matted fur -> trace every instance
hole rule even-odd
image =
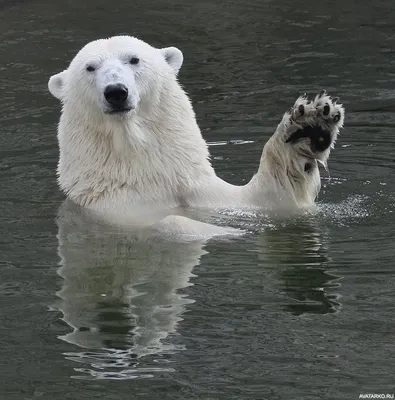
[[[301,96],[287,113],[264,148],[258,171],[247,185],[241,186],[231,185],[217,176],[210,162],[207,145],[200,132],[190,100],[178,82],[177,74],[183,60],[182,52],[174,47],[157,49],[134,37],[117,36],[92,42],[82,49],[72,61],[68,69],[52,77],[48,84],[50,92],[61,101],[63,106],[58,131],[60,154],[58,167],[59,185],[69,198],[78,204],[100,213],[115,216],[120,220],[132,215],[140,215],[143,208],[164,207],[171,214],[181,207],[228,208],[302,209],[312,207],[321,185],[317,161],[325,164],[344,120],[344,109],[323,92],[312,102]],[[109,114],[109,106],[102,95],[106,84],[121,82],[128,90],[127,106],[133,109],[120,115]],[[314,151],[312,143],[316,138],[303,136],[302,130],[310,126],[318,126],[330,141],[329,146],[322,151]],[[127,64],[130,57],[138,58],[138,65]],[[177,224],[174,218],[167,225]],[[305,171],[306,162],[312,167]]]

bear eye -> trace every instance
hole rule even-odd
[[[132,57],[129,62],[130,62],[130,64],[134,65],[138,64],[140,60],[138,60],[140,59],[136,57]]]
[[[95,71],[95,67],[91,65],[88,65],[86,68],[86,69],[88,72],[92,72]]]

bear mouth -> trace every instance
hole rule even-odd
[[[125,108],[113,109],[108,111],[107,114],[113,115],[116,114],[125,114],[131,111],[132,109],[132,107],[123,107]]]

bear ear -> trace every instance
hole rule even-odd
[[[182,65],[183,61],[183,55],[181,51],[178,48],[174,47],[168,47],[160,50],[163,56],[176,75],[179,71]]]
[[[60,100],[62,99],[63,95],[63,90],[67,74],[67,70],[65,70],[53,76],[52,75],[48,82],[48,88],[50,93],[56,98]]]

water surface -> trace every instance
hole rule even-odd
[[[310,399],[355,399],[362,393],[394,393],[394,239],[395,77],[395,6],[392,1],[356,2],[348,0],[330,2],[252,1],[122,1],[30,1],[0,1],[0,88],[0,289],[1,315],[0,398],[5,400],[46,399]],[[277,220],[239,211],[220,217],[221,222],[248,228],[252,232],[241,239],[179,242],[132,236],[118,230],[105,230],[70,210],[60,209],[64,199],[56,184],[58,102],[47,93],[48,76],[64,69],[77,50],[89,40],[120,33],[134,34],[157,46],[179,46],[186,59],[179,78],[191,97],[218,175],[235,184],[245,183],[257,169],[262,147],[300,91],[313,94],[323,88],[342,98],[347,111],[346,125],[329,162],[330,173],[323,172],[323,187],[319,199],[319,215]],[[55,222],[59,209],[62,217]]]

